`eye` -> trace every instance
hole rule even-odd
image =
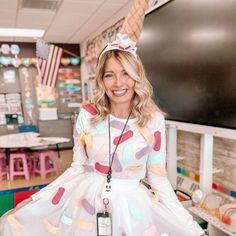
[[[129,76],[127,72],[125,71],[123,71],[122,74],[124,77]]]
[[[103,77],[103,78],[107,79],[105,78],[110,79],[114,78],[114,74],[112,73],[105,73]]]

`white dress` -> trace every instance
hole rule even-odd
[[[112,215],[112,236],[200,236],[204,232],[179,202],[166,176],[165,167],[166,163],[165,124],[163,115],[156,112],[146,128],[139,128],[136,119],[129,120],[115,155],[112,167],[112,192],[109,210]],[[109,161],[108,118],[94,127],[90,123],[90,118],[97,112],[92,105],[88,104],[82,108],[78,117],[74,133],[74,142],[75,140],[73,163],[62,175],[50,184],[32,196],[32,201],[12,215],[8,216],[4,215],[0,220],[0,236],[50,236],[54,235],[63,236],[97,236],[96,213],[103,211],[103,206],[101,196],[106,179],[106,173]],[[113,152],[126,120],[110,116],[111,142],[111,149]],[[152,187],[148,189],[140,180],[146,178]]]

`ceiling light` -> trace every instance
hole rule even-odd
[[[12,28],[0,28],[0,37],[34,37],[39,38],[43,36],[45,32],[45,30],[33,29],[28,29]]]

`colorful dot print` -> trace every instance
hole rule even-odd
[[[122,137],[121,138],[121,140],[120,137],[120,136],[116,137],[113,142],[114,145],[117,145],[119,140],[120,138],[120,143],[120,144],[126,141],[132,137],[133,135],[133,131],[129,130],[129,131],[123,133]]]
[[[93,116],[97,114],[97,112],[95,108],[90,104],[87,104],[83,106],[84,109],[92,115],[93,115]]]
[[[52,200],[52,204],[57,205],[60,201],[65,191],[66,190],[62,187],[60,187],[57,192],[54,196]]]

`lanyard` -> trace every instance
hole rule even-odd
[[[110,122],[110,115],[108,115],[108,120],[109,136],[109,170],[107,174],[107,183],[109,184],[111,180],[112,174],[112,165],[116,151],[118,146],[120,142],[126,127],[128,122],[131,115],[131,111],[127,119],[120,136],[118,141],[116,145],[113,153],[111,157],[111,139]]]

